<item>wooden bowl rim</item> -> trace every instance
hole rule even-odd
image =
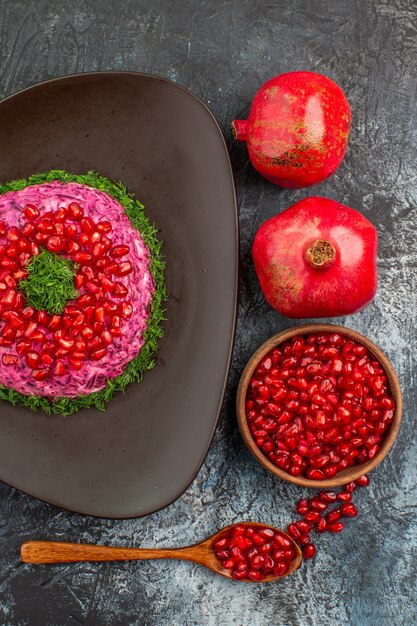
[[[238,387],[236,402],[238,425],[243,438],[251,453],[263,467],[282,479],[302,487],[325,488],[341,486],[358,478],[362,475],[370,472],[383,460],[391,449],[399,432],[402,416],[402,394],[397,375],[389,359],[371,340],[356,331],[339,325],[318,323],[298,326],[283,331],[271,337],[258,348],[249,360],[241,376]],[[363,464],[350,467],[331,478],[321,481],[309,479],[305,477],[295,477],[274,465],[261,451],[257,446],[251,434],[247,423],[245,405],[248,383],[260,360],[274,347],[297,335],[305,335],[313,332],[336,332],[352,338],[366,346],[381,364],[388,378],[390,390],[396,404],[393,422],[386,434],[378,454],[371,460]]]

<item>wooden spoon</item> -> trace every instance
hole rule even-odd
[[[227,578],[232,579],[231,571],[224,568],[216,556],[212,546],[213,542],[226,531],[231,529],[237,524],[231,524],[199,544],[182,548],[166,549],[129,548],[60,542],[40,541],[28,541],[23,543],[21,547],[21,561],[27,563],[56,563],[98,561],[115,561],[161,559],[179,559],[198,563]],[[296,554],[285,575],[277,576],[272,573],[265,577],[262,582],[269,582],[292,574],[300,565],[302,561],[302,555],[299,547],[290,536],[279,530],[286,537],[290,540]],[[264,527],[267,525],[253,522],[244,522],[245,526]],[[244,582],[257,582],[259,581],[244,580]],[[274,530],[278,531],[278,529],[268,526]]]

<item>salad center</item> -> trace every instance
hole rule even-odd
[[[38,310],[43,310],[50,314],[61,314],[68,301],[78,297],[78,293],[74,284],[74,278],[77,267],[71,260],[59,256],[50,252],[46,249],[42,249],[39,255],[33,257],[26,267],[28,273],[28,277],[20,282],[19,287],[25,296],[27,301],[28,305]]]

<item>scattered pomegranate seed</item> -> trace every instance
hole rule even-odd
[[[328,530],[333,533],[338,533],[342,531],[344,527],[344,523],[342,522],[335,522],[333,523],[328,525]]]
[[[308,544],[304,546],[302,550],[303,558],[305,559],[309,559],[314,557],[316,553],[316,549],[314,545],[310,543],[308,543]]]
[[[364,487],[369,485],[370,481],[369,477],[366,475],[364,475],[356,479],[355,483],[359,486]]]
[[[342,515],[346,517],[355,517],[358,515],[358,511],[353,503],[346,503],[344,504],[343,504],[340,510]]]

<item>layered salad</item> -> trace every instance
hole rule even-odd
[[[143,205],[126,192],[124,187],[94,173],[79,176],[60,171],[52,171],[0,186],[0,398],[32,408],[68,415],[83,407],[103,408],[116,391],[122,391],[131,382],[141,380],[145,371],[153,366],[157,341],[162,335],[163,301],[165,297],[164,266],[155,229],[145,215]]]

